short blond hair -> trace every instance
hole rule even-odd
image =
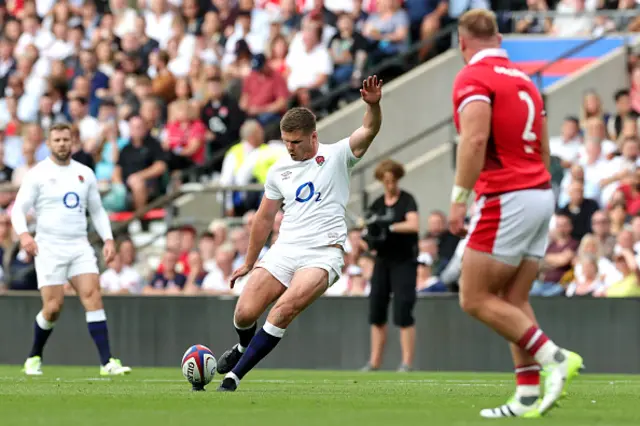
[[[458,27],[466,32],[472,37],[480,39],[489,39],[494,37],[499,33],[496,16],[493,11],[482,9],[474,9],[466,12],[459,18]]]

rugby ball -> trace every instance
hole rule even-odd
[[[196,344],[187,349],[182,359],[182,372],[187,381],[192,384],[194,389],[199,390],[203,390],[205,386],[211,382],[215,374],[217,362],[211,350],[204,345]]]

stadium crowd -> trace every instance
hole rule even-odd
[[[49,126],[62,120],[74,124],[74,158],[94,169],[102,187],[104,207],[113,212],[140,208],[185,177],[180,171],[197,170],[198,178],[219,180],[222,184],[262,183],[269,165],[285,152],[278,140],[278,122],[282,113],[292,105],[312,106],[320,116],[357,97],[357,87],[368,68],[408,50],[411,43],[428,39],[470,7],[538,12],[549,10],[572,14],[599,9],[632,10],[636,1],[574,0],[532,0],[511,2],[475,0],[140,0],[134,3],[123,0],[18,0],[0,4],[0,159],[1,207],[6,210],[0,216],[0,251],[7,277],[4,289],[36,289],[32,260],[15,246],[8,214],[24,173],[49,154],[45,142]],[[640,247],[640,184],[638,132],[640,105],[640,64],[631,56],[631,88],[616,95],[616,110],[606,114],[596,92],[586,94],[578,117],[567,117],[559,136],[552,140],[558,203],[551,244],[535,295],[638,296],[640,289],[635,273]],[[242,226],[230,229],[225,221],[216,221],[200,236],[192,226],[172,228],[166,234],[166,248],[159,262],[138,257],[132,240],[124,236],[118,240],[118,256],[102,275],[103,289],[109,293],[172,294],[239,294],[242,284],[231,291],[226,284],[232,269],[242,263],[257,199],[233,192],[224,199],[227,215],[242,218]],[[459,241],[448,232],[445,214],[431,211],[419,243],[417,293],[456,289],[456,271],[451,267]],[[596,34],[611,27],[635,29],[637,19],[570,16],[546,19],[533,15],[511,21],[503,14],[504,29],[562,36]],[[327,292],[333,295],[367,295],[375,256],[365,246],[360,228],[349,233],[343,278]],[[425,42],[416,54],[418,62],[432,57],[440,47]],[[322,96],[337,86],[345,86],[339,97],[327,100]],[[278,220],[270,239],[277,238]]]

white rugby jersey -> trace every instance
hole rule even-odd
[[[12,225],[18,235],[28,231],[26,216],[30,209],[34,207],[36,218],[36,240],[50,242],[87,242],[87,225],[86,212],[88,211],[96,230],[103,240],[113,239],[109,218],[102,205],[95,175],[91,169],[72,159],[69,165],[59,166],[49,156],[27,172],[19,189],[11,214]]]
[[[313,158],[303,161],[294,161],[288,156],[281,158],[270,168],[265,185],[265,197],[274,200],[283,200],[284,215],[276,244],[293,244],[311,248],[337,244],[344,246],[347,234],[345,215],[350,189],[350,171],[359,160],[355,157],[346,138],[334,144],[319,144],[318,151]]]

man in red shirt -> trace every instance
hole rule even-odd
[[[286,110],[289,98],[289,94],[286,81],[279,73],[273,71],[266,63],[266,57],[262,54],[257,54],[252,60],[252,72],[244,79],[241,97],[239,103],[240,108],[250,117],[257,119],[263,127],[273,123],[278,124],[282,115]]]
[[[453,89],[454,118],[460,137],[457,154],[457,167],[450,216],[450,231],[458,235],[467,235],[461,275],[460,305],[464,311],[489,326],[510,342],[516,370],[517,386],[515,397],[501,407],[480,411],[482,417],[538,417],[550,409],[564,392],[566,383],[583,367],[580,355],[557,347],[537,326],[528,295],[538,271],[540,259],[544,257],[550,220],[554,209],[554,197],[551,190],[549,168],[550,158],[548,137],[542,97],[528,76],[511,63],[505,51],[500,48],[501,40],[494,13],[484,10],[470,10],[459,19],[459,46],[466,65],[457,76]],[[469,232],[464,227],[467,204],[473,190],[477,197]],[[548,373],[545,384],[544,398],[540,396],[540,364]]]

